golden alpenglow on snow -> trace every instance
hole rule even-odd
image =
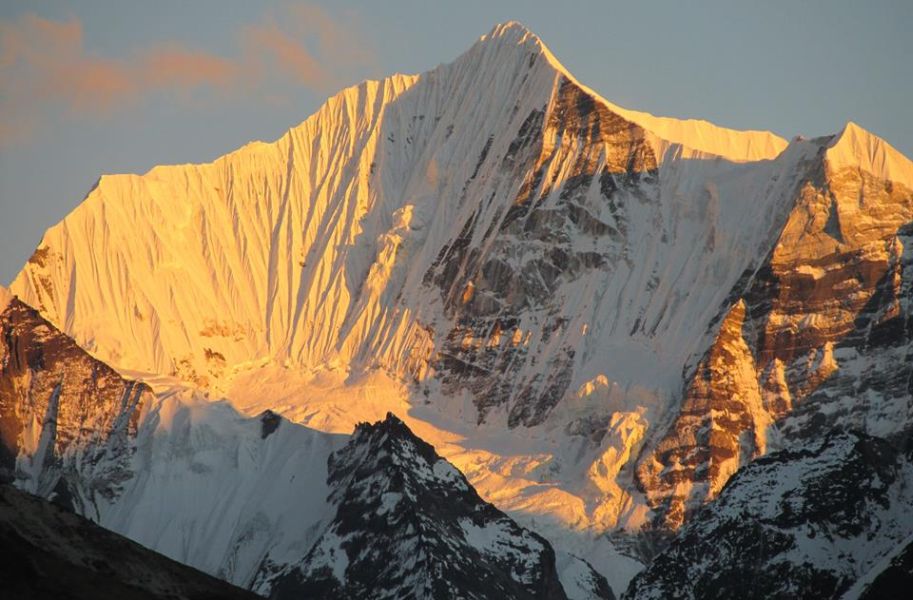
[[[174,40],[153,19],[128,35],[85,6],[64,17],[12,8],[0,17],[0,70],[5,78],[0,154],[37,157],[48,135],[65,145],[85,127],[111,130],[66,167],[47,146],[46,187],[93,155],[111,163],[216,155],[231,140],[288,114],[313,113],[272,142],[250,142],[209,162],[158,165],[141,174],[104,174],[74,208],[60,210],[7,288],[0,288],[0,477],[10,507],[4,551],[23,557],[8,579],[20,597],[49,598],[65,589],[87,599],[108,582],[141,581],[136,597],[195,597],[199,593],[277,598],[885,598],[902,596],[913,578],[913,165],[903,152],[852,121],[818,138],[727,127],[622,108],[577,80],[534,32],[514,20],[496,25],[455,59],[418,74],[346,83],[398,60],[428,66],[486,8],[425,7],[420,15],[396,4],[348,10],[308,3],[203,19],[197,6],[174,10]],[[638,72],[631,93],[620,76],[607,91],[625,99],[663,81],[672,63],[696,86],[725,60],[748,61],[759,71],[800,67],[747,55],[751,32],[729,58],[642,40],[622,54],[587,22],[575,40],[557,34],[569,64],[594,65],[593,49],[620,72]],[[3,189],[2,221],[25,224],[37,215],[13,182]],[[707,112],[722,114],[734,97],[721,92]],[[814,52],[816,40],[796,38],[783,43]],[[572,18],[558,6],[548,9],[553,25]],[[767,96],[759,91],[752,112],[765,115]],[[910,131],[898,129],[898,148],[911,148]],[[860,36],[880,31],[862,15]],[[729,74],[745,87],[755,74]],[[833,8],[842,20],[859,11]]]

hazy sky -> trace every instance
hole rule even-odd
[[[907,155],[913,157],[913,120],[909,111],[913,90],[913,0],[870,1],[666,2],[475,1],[445,2],[418,1],[252,2],[243,0],[26,2],[1,1],[0,6],[0,283],[8,284],[39,242],[42,232],[75,208],[101,173],[144,172],[156,164],[209,161],[253,139],[273,140],[314,111],[324,99],[342,87],[395,72],[420,72],[455,58],[497,22],[518,19],[537,33],[575,77],[617,104],[662,115],[703,118],[728,127],[771,130],[785,137],[834,133],[849,119],[881,136]]]

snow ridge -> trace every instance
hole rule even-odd
[[[724,128],[704,120],[692,119],[680,119],[656,116],[645,112],[625,109],[607,100],[577,80],[560,62],[540,39],[523,25],[514,20],[495,26],[489,34],[482,37],[480,41],[497,40],[501,44],[524,44],[536,48],[556,70],[605,105],[613,112],[654,134],[657,155],[661,157],[674,145],[679,146],[692,156],[715,156],[736,162],[754,161],[774,158],[782,152],[788,144],[786,140],[768,131],[746,131]]]

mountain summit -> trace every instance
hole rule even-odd
[[[423,378],[435,368],[431,359],[445,337],[457,332],[442,322],[453,319],[452,297],[476,288],[484,261],[450,274],[436,274],[438,254],[468,233],[490,253],[522,206],[536,204],[549,211],[563,196],[596,194],[569,214],[572,227],[602,239],[573,261],[615,263],[643,219],[672,221],[667,200],[652,207],[616,207],[597,200],[597,186],[609,195],[624,174],[651,178],[663,163],[716,155],[735,162],[775,156],[783,147],[766,133],[735,132],[699,122],[675,122],[617,108],[578,84],[535,36],[517,23],[497,27],[454,62],[417,77],[400,75],[346,89],[274,144],[251,144],[210,164],[157,167],[145,175],[105,176],[74,213],[46,233],[38,249],[13,284],[14,291],[105,361],[133,371],[173,374],[202,387],[218,386],[237,367],[265,357],[311,369],[338,363],[358,369],[379,365],[398,374]],[[430,278],[447,287],[441,307],[428,292]],[[540,221],[536,210],[519,225],[530,228]],[[554,275],[541,273],[545,291],[554,286]],[[491,307],[486,289],[474,301]],[[701,188],[702,177],[678,185]],[[541,276],[523,275],[525,289]]]
[[[787,141],[767,131],[739,131],[718,126],[703,120],[689,119],[685,120],[655,116],[648,113],[626,109],[612,103],[577,80],[557,59],[537,35],[518,22],[509,21],[494,27],[490,33],[480,39],[479,44],[496,46],[496,53],[515,52],[521,48],[539,54],[559,74],[573,83],[614,113],[650,132],[654,136],[659,156],[663,154],[665,149],[672,145],[679,145],[688,151],[720,156],[733,161],[772,159],[787,146]]]
[[[835,169],[845,168],[858,169],[879,179],[900,184],[909,189],[913,189],[913,162],[904,156],[885,141],[850,121],[846,125],[840,133],[835,136],[827,151],[827,158],[830,166]]]

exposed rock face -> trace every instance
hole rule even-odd
[[[860,168],[841,167],[835,170],[829,157],[849,142],[844,137],[862,135],[852,129],[822,145],[819,163],[801,189],[800,197],[767,261],[733,295],[738,298],[725,316],[717,337],[686,386],[680,414],[651,455],[641,462],[638,475],[663,524],[674,528],[683,524],[686,512],[713,498],[738,467],[769,450],[821,436],[836,427],[853,427],[888,438],[911,432],[913,397],[913,191],[900,183],[882,179]]]
[[[153,400],[148,386],[124,378],[105,364],[91,357],[67,336],[61,333],[34,310],[17,299],[12,299],[0,315],[0,468],[5,478],[34,493],[52,497],[80,512],[94,515],[93,508],[99,498],[112,499],[121,493],[124,482],[134,475],[130,461],[133,452],[138,420],[144,404]]]
[[[445,310],[457,325],[448,333],[435,364],[447,394],[468,386],[476,399],[481,421],[490,408],[510,402],[509,425],[539,423],[565,393],[571,381],[576,347],[566,334],[570,323],[560,290],[562,285],[582,277],[608,274],[622,257],[628,234],[626,200],[633,197],[656,199],[658,161],[641,127],[618,116],[573,81],[562,77],[549,105],[530,113],[504,155],[490,158],[500,162],[497,175],[523,181],[518,193],[506,210],[502,202],[480,236],[479,212],[472,213],[455,242],[443,248],[425,278],[441,288]],[[557,346],[547,365],[531,378],[522,373],[541,351],[535,347],[550,344]],[[479,165],[489,158],[490,145],[486,145]],[[560,176],[554,165],[566,165]],[[531,330],[537,332],[537,339],[530,339]],[[470,194],[477,186],[466,186]]]
[[[382,422],[360,425],[347,445],[330,457],[328,482],[332,490],[329,499],[336,513],[302,562],[275,575],[268,566],[260,576],[271,585],[273,598],[528,598],[566,598],[557,574],[554,551],[545,539],[525,529],[479,497],[464,476],[391,414]],[[593,581],[604,590],[608,589],[604,579],[592,572]]]
[[[832,433],[819,446],[806,450],[784,450],[756,460],[739,471],[722,490],[717,499],[698,511],[667,548],[630,585],[624,596],[632,599],[665,598],[837,598],[913,532],[913,462],[886,441],[859,433]]]
[[[675,527],[684,523],[686,506],[694,507],[713,497],[738,468],[766,450],[766,435],[771,419],[762,404],[754,358],[742,335],[746,312],[745,304],[740,300],[724,319],[715,343],[700,364],[683,401],[683,406],[670,432],[657,444],[652,457],[641,465],[639,474],[653,502],[662,497],[665,502],[657,507],[664,511],[665,524]]]
[[[254,600],[259,596],[171,560],[47,501],[0,483],[0,550],[5,558],[0,563],[4,597],[37,600],[56,600],[62,598],[77,600],[150,600],[154,599],[183,600],[243,599]]]

